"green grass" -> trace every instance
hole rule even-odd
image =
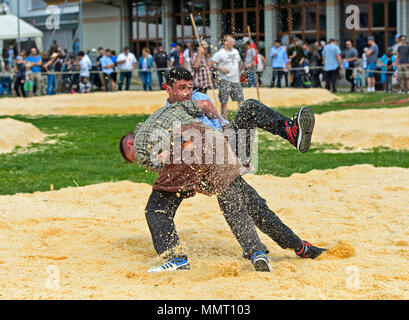
[[[406,99],[407,97],[406,95],[394,94],[388,94],[377,92],[375,93],[339,93],[336,95],[342,99],[323,103],[311,106],[312,110],[317,114],[320,114],[331,111],[337,111],[349,109],[364,109],[387,108],[398,108],[406,106],[409,106],[409,101],[405,104],[396,104],[390,103],[395,100]],[[299,106],[289,107],[279,107],[274,109],[277,111],[288,116],[291,115],[299,110]],[[385,99],[385,103],[380,103],[382,99]],[[345,104],[350,104],[349,106],[345,106]]]
[[[79,117],[57,116],[37,117],[13,116],[14,119],[31,123],[47,134],[52,135],[47,140],[58,139],[56,144],[33,144],[28,149],[17,148],[13,153],[0,155],[0,194],[12,194],[22,192],[47,191],[52,183],[55,189],[72,186],[77,183],[81,186],[103,182],[127,180],[152,184],[158,175],[145,170],[137,165],[127,165],[122,159],[118,151],[118,140],[125,133],[132,130],[136,123],[147,118],[145,114],[131,116],[83,116]],[[288,176],[295,172],[304,173],[314,169],[326,169],[365,163],[377,166],[393,166],[409,168],[409,151],[395,151],[384,148],[378,148],[366,153],[346,153],[330,154],[319,152],[325,149],[336,149],[340,146],[314,145],[307,154],[301,154],[283,140],[271,138],[271,134],[261,133],[259,139],[259,170],[256,174],[272,174],[278,176]],[[376,102],[389,95],[375,94],[371,95],[365,94],[349,95],[339,94],[344,98],[342,102],[329,103],[313,106],[314,111],[318,113],[355,107],[340,107],[341,103],[351,103]],[[280,112],[289,115],[298,110],[298,106],[293,108],[279,108]],[[378,107],[397,107],[386,104]],[[230,112],[229,118],[234,117],[234,112]]]

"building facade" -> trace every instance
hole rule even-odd
[[[53,35],[53,30],[47,28],[46,21],[50,14],[50,13],[47,9],[47,4],[45,0],[12,0],[8,2],[10,13],[17,16],[19,15],[23,20],[29,23],[43,32],[43,48],[45,48],[52,43],[51,38],[52,36],[62,48],[68,48],[72,40],[78,25],[78,14],[79,8],[78,3],[72,2],[67,2],[66,6],[59,5],[60,18],[58,22],[59,24]],[[19,13],[17,3],[19,1]]]
[[[396,34],[409,34],[409,0],[97,0],[82,0],[83,16],[83,49],[101,46],[119,50],[127,43],[138,56],[146,46],[152,50],[161,43],[168,51],[172,42],[184,43],[196,39],[190,17],[192,13],[200,37],[208,40],[213,50],[220,47],[222,36],[229,33],[240,39],[248,35],[248,27],[250,27],[251,36],[261,50],[268,53],[278,37],[286,44],[292,36],[298,36],[305,44],[322,40],[327,41],[331,38],[336,38],[342,41],[350,39],[358,50],[362,52],[369,35],[374,35],[382,53],[392,45]],[[350,28],[346,21],[355,13],[354,28]],[[65,0],[44,0],[48,4],[61,4]],[[67,0],[71,3],[79,3],[79,0]]]

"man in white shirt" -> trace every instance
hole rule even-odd
[[[226,35],[224,38],[224,47],[217,51],[210,60],[209,63],[216,65],[218,70],[220,71],[219,78],[219,97],[221,104],[221,112],[223,117],[227,119],[227,103],[230,95],[233,101],[238,101],[239,107],[244,100],[242,87],[240,81],[241,68],[243,67],[240,55],[237,49],[234,48],[236,43],[232,35]]]
[[[186,47],[186,48],[183,53],[184,63],[184,67],[190,71],[192,71],[191,66],[190,59],[191,61],[191,52],[193,51],[192,46],[192,42],[187,42]]]
[[[89,70],[92,68],[92,64],[90,58],[82,51],[81,50],[78,54],[78,55],[80,59],[80,77],[85,77],[90,78],[90,75]]]
[[[126,80],[125,90],[130,90],[130,84],[132,76],[132,71],[136,68],[137,62],[136,58],[134,54],[130,52],[130,47],[126,46],[123,53],[120,53],[120,54],[117,59],[117,65],[119,66],[120,72],[120,80],[118,86],[118,90],[122,90],[122,86],[124,82],[125,78]]]

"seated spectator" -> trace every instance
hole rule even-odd
[[[90,93],[91,91],[91,83],[89,82],[87,77],[81,77],[81,80],[79,88],[80,88],[80,93]]]

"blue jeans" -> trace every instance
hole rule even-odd
[[[130,90],[130,84],[132,76],[132,72],[130,71],[121,71],[120,74],[120,81],[118,85],[118,90],[122,90],[122,86],[124,83],[125,78],[126,80],[125,90]]]
[[[53,95],[56,85],[56,80],[55,75],[47,75],[48,79],[47,94],[49,95]]]
[[[257,87],[254,71],[254,68],[249,68],[246,73],[247,85],[249,87]]]
[[[168,71],[166,70],[158,70],[157,72],[159,87],[161,88],[163,83],[166,82],[166,77],[168,73]]]
[[[142,71],[141,74],[142,80],[144,91],[147,91],[149,87],[149,91],[152,91],[151,74],[151,72],[149,71]]]

